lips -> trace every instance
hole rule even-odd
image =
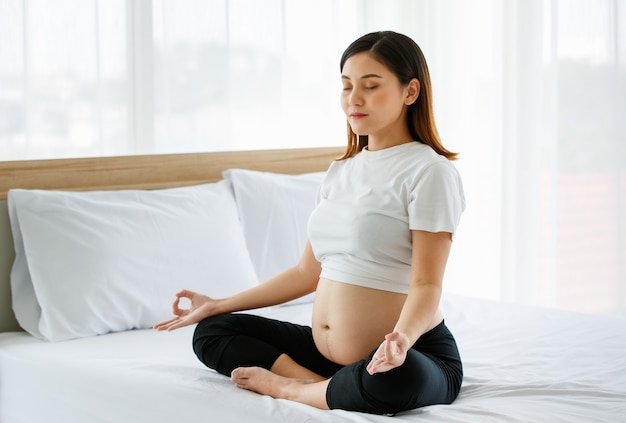
[[[360,113],[354,112],[356,113],[350,113],[349,117],[353,119],[357,119],[357,120],[367,116],[367,114]]]

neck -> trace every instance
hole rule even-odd
[[[407,121],[404,112],[394,123],[376,133],[372,133],[368,135],[368,150],[374,151],[392,147],[414,141],[405,122]]]
[[[394,136],[378,137],[374,135],[368,135],[368,150],[373,151],[381,150],[414,141],[408,133],[403,136]]]

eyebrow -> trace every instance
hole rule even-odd
[[[371,73],[373,74],[367,74],[360,77],[359,79],[378,78],[382,78],[382,76],[375,74]],[[350,80],[349,76],[343,75],[340,77],[343,79]]]

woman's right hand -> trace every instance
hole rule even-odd
[[[175,294],[176,298],[172,306],[173,313],[176,317],[160,323],[155,324],[153,328],[158,331],[171,331],[179,328],[197,323],[204,319],[217,313],[217,300],[211,298],[207,296],[199,294],[192,291],[184,290]],[[181,298],[186,298],[191,301],[189,309],[180,309],[180,303]]]

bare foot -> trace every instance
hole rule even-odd
[[[233,370],[230,378],[238,388],[249,390],[263,395],[267,395],[277,399],[286,399],[299,402],[323,409],[328,409],[325,393],[329,380],[320,381],[289,378],[280,376],[260,367],[244,367]]]
[[[271,396],[274,398],[279,398],[286,399],[285,387],[295,384],[306,382],[296,379],[292,379],[277,375],[263,368],[257,367],[236,368],[231,375],[231,379],[238,388],[244,389]]]

